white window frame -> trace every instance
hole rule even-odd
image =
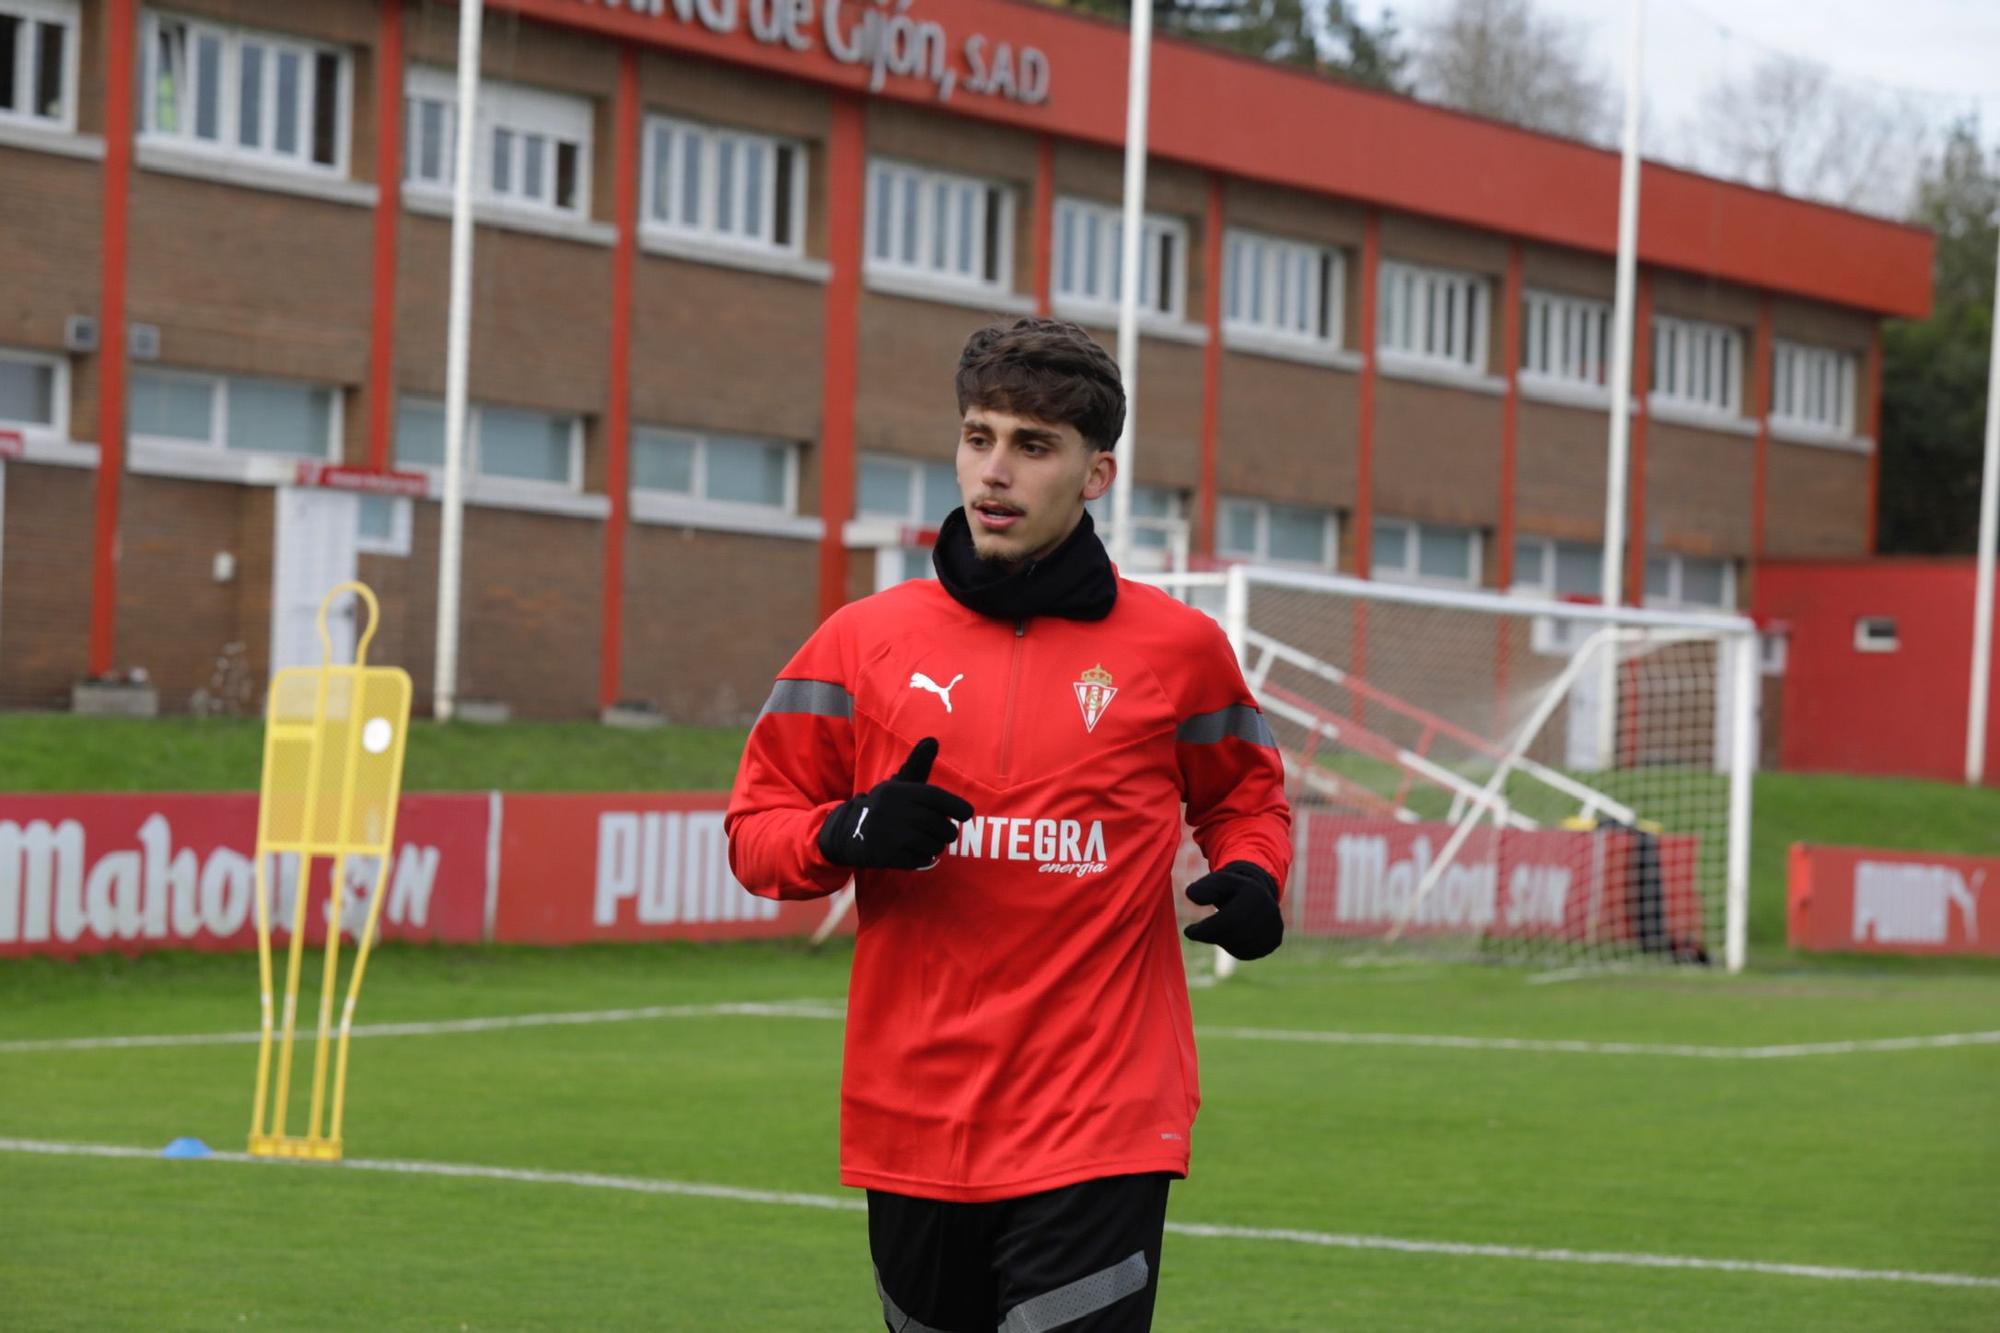
[[[1696,414],[1719,417],[1741,416],[1744,384],[1744,335],[1741,329],[1722,324],[1676,316],[1657,315],[1652,319],[1649,403]],[[1719,380],[1722,394],[1714,392]]]
[[[1133,508],[1132,519],[1135,551],[1155,552],[1185,561],[1187,535],[1187,493],[1179,488],[1134,483],[1133,489]],[[1086,503],[1086,509],[1100,526],[1110,521],[1113,504],[1112,492],[1108,491],[1102,497]],[[1158,514],[1140,513],[1138,501],[1141,495],[1163,498],[1165,512]],[[1163,540],[1160,546],[1147,546],[1137,540],[1140,534],[1158,534]]]
[[[1481,529],[1468,525],[1429,523],[1395,517],[1380,516],[1372,520],[1376,528],[1391,527],[1404,529],[1406,558],[1401,566],[1388,566],[1373,553],[1378,549],[1371,536],[1371,578],[1379,581],[1452,588],[1479,588],[1483,580],[1485,535]],[[1464,578],[1421,574],[1420,547],[1425,531],[1446,531],[1469,535],[1469,568]]]
[[[1377,350],[1386,365],[1396,363],[1442,368],[1459,374],[1484,375],[1488,368],[1492,301],[1492,280],[1478,273],[1385,259],[1380,263],[1377,332]],[[1459,312],[1457,297],[1464,294],[1466,310]]]
[[[381,495],[362,491],[358,496],[356,542],[357,554],[405,557],[411,553],[412,545],[413,505],[409,496]],[[360,530],[359,513],[371,500],[389,504],[391,517],[391,533],[385,537],[367,535]]]
[[[1548,599],[1569,598],[1577,595],[1559,592],[1556,585],[1555,566],[1558,545],[1589,546],[1596,551],[1601,573],[1602,548],[1600,543],[1584,543],[1531,534],[1522,534],[1516,537],[1517,549],[1510,590],[1538,595]],[[1535,562],[1537,567],[1533,577],[1524,576],[1519,548],[1530,545],[1536,548]],[[1585,595],[1594,601],[1601,600],[1600,590],[1595,588]]]
[[[1340,349],[1344,340],[1345,294],[1345,254],[1338,248],[1244,228],[1226,228],[1223,247],[1224,327],[1227,332],[1325,349]],[[1308,277],[1303,311],[1299,311],[1299,286],[1284,282],[1302,264],[1319,269],[1320,290],[1314,290]],[[1255,288],[1247,287],[1246,269],[1254,269]]]
[[[927,529],[940,520],[926,517],[923,504],[924,472],[927,467],[942,465],[956,468],[949,460],[914,458],[902,455],[868,452],[857,457],[856,477],[855,518],[862,521],[875,522],[891,522],[914,528]],[[878,512],[861,512],[859,505],[859,468],[862,463],[897,466],[906,469],[906,506],[895,516]]]
[[[269,376],[233,375],[148,365],[132,369],[132,374],[207,385],[211,396],[211,435],[205,442],[185,437],[144,434],[134,431],[131,437],[135,445],[216,456],[246,458],[318,459],[338,463],[343,432],[344,395],[339,385]],[[297,454],[279,451],[240,450],[228,448],[230,384],[237,380],[251,380],[290,385],[329,394],[328,435],[325,448],[318,454]]]
[[[1123,210],[1120,206],[1073,196],[1059,196],[1054,202],[1052,232],[1052,295],[1055,302],[1101,314],[1117,311],[1121,276]],[[1143,215],[1140,314],[1177,321],[1184,320],[1190,228],[1181,219],[1150,212]],[[1087,283],[1087,256],[1072,251],[1094,222],[1097,229],[1096,253],[1098,284]],[[1163,302],[1157,289],[1151,302],[1145,299],[1148,286],[1158,289],[1162,248],[1171,242],[1174,248],[1169,290]]]
[[[339,46],[266,30],[243,27],[173,12],[147,10],[141,33],[141,142],[164,145],[215,157],[251,162],[292,172],[338,178],[348,175],[352,131],[353,61],[350,52]],[[213,141],[196,136],[195,85],[191,75],[178,129],[164,130],[157,126],[160,23],[185,24],[190,54],[202,35],[220,42],[221,85],[217,91],[218,138]],[[258,146],[240,144],[239,107],[241,51],[247,42],[265,49],[260,104],[266,113]],[[299,87],[298,152],[289,154],[276,149],[276,97],[278,56],[286,52],[300,57],[302,73]],[[332,55],[338,64],[334,97],[334,163],[316,162],[312,155],[317,56]]]
[[[634,433],[643,430],[684,437],[693,443],[689,493],[643,486],[634,481],[632,488],[634,496],[647,496],[712,513],[763,517],[796,515],[797,509],[802,448],[795,442],[774,438],[645,423],[634,426]],[[706,495],[707,456],[712,443],[743,444],[782,449],[785,462],[784,493],[778,504],[713,499]]]
[[[1217,555],[1224,560],[1249,561],[1283,567],[1332,571],[1337,569],[1339,556],[1339,517],[1336,511],[1309,505],[1294,505],[1245,497],[1223,496],[1219,498],[1217,518]],[[1308,562],[1277,558],[1270,555],[1270,519],[1273,506],[1289,509],[1318,512],[1323,516],[1326,556],[1323,562]],[[1255,550],[1248,551],[1222,545],[1229,525],[1226,510],[1249,510],[1255,515]]]
[[[582,494],[583,485],[584,453],[584,417],[578,413],[519,404],[467,403],[464,470],[467,480],[476,480],[480,488],[534,494]],[[541,414],[569,421],[569,475],[563,482],[493,475],[482,470],[480,441],[483,413],[488,408]],[[397,468],[421,472],[433,478],[442,478],[443,466],[400,458],[392,443],[391,456]],[[399,393],[397,403],[398,411],[404,403],[423,404],[445,411],[444,400],[423,394]]]
[[[69,424],[70,364],[66,357],[0,345],[0,360],[45,367],[53,371],[51,387],[51,422],[37,422],[0,417],[0,428],[17,431],[26,439],[63,442],[69,439]]]
[[[1612,339],[1612,306],[1609,302],[1530,288],[1523,295],[1520,375],[1525,383],[1602,390],[1608,388],[1608,362]]]
[[[1774,339],[1772,360],[1771,415],[1772,425],[1813,433],[1850,437],[1855,433],[1856,405],[1859,369],[1857,356],[1838,348]]]
[[[714,245],[799,258],[803,257],[809,156],[801,141],[655,113],[646,117],[641,152],[641,229],[651,235],[687,238]],[[748,151],[768,154],[760,202],[767,234],[776,230],[778,161],[782,153],[791,157],[788,206],[791,236],[786,242],[743,235],[740,230],[724,231],[717,221],[720,193],[716,184],[717,162],[724,143],[737,153]],[[700,177],[700,217],[692,224],[681,219],[681,191],[684,181],[684,155],[689,135],[696,136],[701,150]],[[662,135],[668,136],[664,182],[656,143]],[[739,217],[742,174],[739,166],[737,192]]]
[[[948,288],[988,292],[1010,292],[1013,280],[1014,188],[1003,181],[948,172],[899,159],[870,157],[866,179],[865,269],[869,272]],[[950,264],[941,269],[921,259],[934,251],[937,225],[936,200],[940,187],[948,191],[947,211],[955,218],[964,201],[960,191],[973,190],[981,202],[980,217],[970,231],[973,275],[969,277]],[[895,185],[889,192],[892,217],[884,217],[877,205],[884,175],[898,182],[913,180],[917,183],[915,241],[920,260],[909,263],[898,256],[877,254],[883,237],[900,234],[906,190]],[[997,240],[997,254],[987,254],[986,233],[991,229]],[[986,210],[997,203],[999,215],[989,228]]]
[[[0,0],[0,14],[23,21],[17,32],[29,40],[16,40],[14,83],[16,98],[26,97],[38,74],[39,27],[55,27],[64,31],[59,112],[54,118],[35,113],[30,102],[28,109],[0,106],[0,124],[15,124],[74,133],[76,127],[81,29],[79,10],[73,0]]]
[[[1644,590],[1644,573],[1642,569],[1642,606],[1649,608],[1676,610],[1719,611],[1726,614],[1733,613],[1737,606],[1737,562],[1729,557],[1717,556],[1689,557],[1677,552],[1654,551],[1647,552],[1647,560],[1664,559],[1668,564],[1668,591],[1664,594],[1657,594]],[[1718,603],[1686,601],[1684,595],[1684,568],[1687,559],[1711,560],[1721,564],[1723,576],[1722,601]]]
[[[588,97],[549,91],[500,80],[481,79],[478,123],[475,127],[473,193],[482,204],[546,217],[585,220],[591,216],[594,113]],[[406,138],[403,188],[441,201],[450,198],[456,161],[456,76],[451,70],[411,64],[405,76],[403,112]],[[437,102],[444,106],[440,180],[420,174],[415,126],[422,103]],[[530,196],[513,187],[524,179],[528,137],[541,136],[549,146],[542,168],[547,194]],[[574,143],[576,154],[574,201],[566,206],[556,202],[557,163],[561,143]],[[496,135],[502,131],[513,136],[508,191],[497,190],[492,177]]]
[[[1854,626],[1854,648],[1856,652],[1876,654],[1898,652],[1901,646],[1898,616],[1890,615],[1863,615],[1856,618]]]

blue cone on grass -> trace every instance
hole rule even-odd
[[[161,1157],[168,1159],[199,1159],[211,1157],[214,1151],[198,1138],[182,1136],[175,1139],[162,1150]]]

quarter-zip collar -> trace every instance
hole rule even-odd
[[[978,614],[1019,624],[1034,616],[1053,616],[1082,621],[1099,621],[1110,615],[1117,597],[1116,571],[1086,511],[1071,534],[1045,558],[1010,569],[977,557],[966,514],[963,508],[954,509],[941,525],[932,560],[941,584],[957,602]]]

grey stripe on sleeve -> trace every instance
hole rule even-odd
[[[823,681],[779,679],[775,683],[772,691],[758,718],[771,714],[804,714],[851,719],[853,712],[853,699],[850,693],[838,684]]]
[[[1192,716],[1182,723],[1176,733],[1176,742],[1191,744],[1215,744],[1230,736],[1267,748],[1276,748],[1276,742],[1262,713],[1251,705],[1233,704],[1221,709]]]
[[[1148,1264],[1144,1251],[1137,1251],[1118,1263],[1015,1306],[999,1326],[999,1333],[1041,1333],[1059,1328],[1097,1312],[1130,1295],[1143,1290],[1148,1282]]]

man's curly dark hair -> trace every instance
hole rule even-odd
[[[1025,317],[1006,327],[992,325],[974,332],[964,345],[954,381],[960,413],[977,406],[1075,427],[1088,445],[1099,450],[1113,450],[1123,427],[1127,407],[1119,369],[1112,357],[1083,328],[1069,321],[1043,317]]]

